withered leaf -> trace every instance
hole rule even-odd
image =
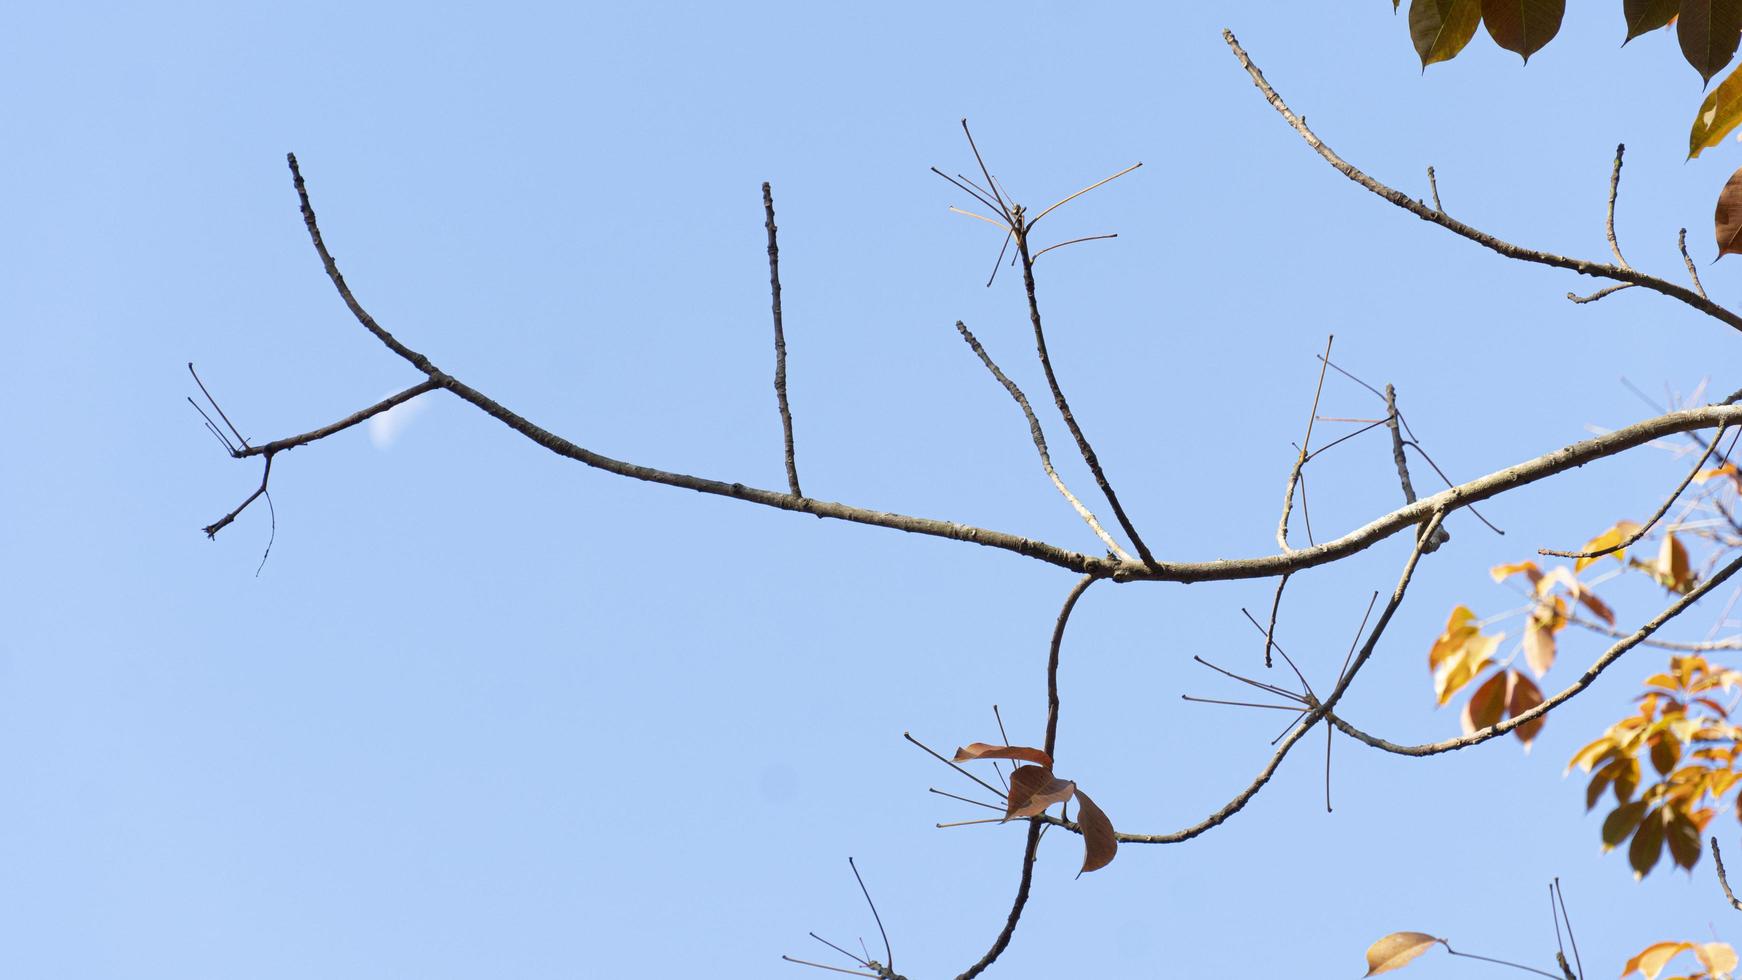
[[[1412,0],[1408,17],[1412,40],[1425,69],[1428,65],[1455,57],[1474,35],[1481,20],[1482,6],[1481,0]]]
[[[1492,38],[1503,48],[1520,54],[1527,63],[1531,55],[1544,46],[1558,33],[1565,11],[1565,0],[1482,0],[1483,22]]]
[[[1370,946],[1366,953],[1369,970],[1364,976],[1369,977],[1402,967],[1434,945],[1445,941],[1427,934],[1416,932],[1396,932],[1383,937]]]
[[[1005,820],[1038,815],[1050,806],[1070,799],[1076,790],[1073,782],[1055,778],[1049,769],[1035,764],[1017,767],[1009,777],[1009,791]]]
[[[1118,845],[1113,825],[1101,809],[1086,794],[1079,790],[1075,794],[1079,809],[1077,821],[1082,829],[1085,846],[1085,859],[1079,875],[1097,870],[1106,866],[1115,858]]]
[[[1509,717],[1516,718],[1541,704],[1543,700],[1540,691],[1532,681],[1520,671],[1507,671],[1507,708]],[[1514,733],[1528,748],[1540,732],[1544,724],[1544,716],[1540,716],[1515,728]]]
[[[1019,746],[997,745],[980,742],[974,742],[965,747],[958,748],[952,761],[961,762],[982,759],[1011,759],[1035,763],[1050,770],[1053,763],[1051,757],[1041,749]]]
[[[1720,258],[1728,254],[1742,253],[1742,169],[1738,169],[1728,180],[1718,198],[1714,216],[1716,238]]]
[[[1527,664],[1535,675],[1540,678],[1552,667],[1556,655],[1555,624],[1553,619],[1547,620],[1533,614],[1527,621],[1523,643]]]
[[[1500,722],[1505,711],[1507,699],[1507,680],[1505,672],[1495,674],[1478,687],[1466,704],[1460,719],[1465,736]]]

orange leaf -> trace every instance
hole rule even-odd
[[[1507,678],[1506,673],[1496,673],[1476,689],[1466,704],[1460,720],[1465,736],[1499,722],[1504,714],[1506,702]]]
[[[1079,807],[1077,821],[1082,829],[1085,845],[1085,859],[1079,875],[1097,870],[1109,864],[1116,856],[1117,842],[1113,826],[1102,810],[1084,793],[1079,790],[1076,795]]]
[[[1651,945],[1629,960],[1624,966],[1623,979],[1635,972],[1643,973],[1645,980],[1655,980],[1669,960],[1680,953],[1691,948],[1693,944],[1685,942],[1660,942]]]
[[[1369,970],[1364,976],[1372,976],[1402,967],[1434,945],[1445,941],[1427,934],[1415,932],[1397,932],[1383,937],[1370,946],[1366,953]]]
[[[1596,551],[1616,546],[1641,529],[1636,522],[1622,520],[1589,541],[1580,550],[1584,552]],[[1574,566],[1575,573],[1598,561],[1602,557],[1613,557],[1618,560],[1625,561],[1625,549],[1621,549],[1604,556],[1576,559]],[[1742,188],[1737,192],[1742,194]]]
[[[1519,562],[1495,566],[1490,569],[1490,574],[1493,580],[1497,583],[1515,574],[1524,573],[1533,585],[1541,581],[1544,576],[1536,562],[1526,560]]]
[[[1654,571],[1655,576],[1664,587],[1679,594],[1684,594],[1692,589],[1695,582],[1686,548],[1672,532],[1665,532]]]
[[[1070,799],[1076,789],[1073,782],[1055,778],[1049,769],[1036,765],[1017,767],[1009,777],[1009,793],[1005,820],[1038,815],[1051,805]]]
[[[1742,168],[1729,177],[1718,198],[1714,217],[1715,231],[1719,259],[1727,254],[1742,252]]]
[[[1523,644],[1527,663],[1534,674],[1540,678],[1551,668],[1555,658],[1556,648],[1552,622],[1546,623],[1534,614],[1527,621]]]
[[[1507,671],[1507,707],[1509,717],[1516,718],[1541,704],[1543,700],[1539,688],[1523,674],[1517,671]],[[1540,732],[1544,724],[1544,718],[1540,716],[1514,729],[1514,733],[1528,748]]]
[[[976,742],[957,750],[953,761],[958,762],[986,759],[1011,759],[1031,762],[1050,769],[1053,763],[1051,757],[1040,749],[1018,746],[998,745]]]

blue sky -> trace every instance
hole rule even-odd
[[[1620,11],[1580,8],[1526,70],[1486,40],[1426,74],[1385,4],[692,5],[30,5],[13,10],[0,44],[7,234],[0,237],[0,404],[6,411],[0,681],[0,973],[28,978],[804,976],[776,958],[875,935],[845,861],[858,858],[908,976],[953,975],[981,953],[1005,917],[1022,842],[1019,827],[933,828],[975,814],[925,789],[967,785],[900,739],[906,729],[940,748],[994,736],[990,705],[1001,704],[1014,741],[1040,741],[1046,639],[1070,574],[1010,555],[629,482],[551,457],[455,399],[434,398],[385,441],[360,430],[278,458],[275,544],[258,577],[268,515],[253,509],[212,543],[197,531],[247,495],[259,473],[222,455],[188,406],[190,359],[244,433],[263,440],[321,425],[419,379],[348,318],[307,246],[283,158],[298,153],[334,252],[370,311],[448,371],[592,450],[766,488],[782,485],[759,183],[775,186],[799,471],[811,495],[1096,546],[1038,468],[1021,417],[952,330],[961,318],[1041,405],[1017,278],[984,287],[999,235],[945,209],[964,200],[926,168],[968,169],[961,116],[1014,196],[1040,205],[1140,159],[1145,167],[1048,219],[1058,236],[1121,233],[1044,259],[1041,294],[1060,378],[1129,510],[1158,554],[1179,560],[1264,554],[1328,332],[1341,365],[1397,390],[1418,435],[1455,477],[1470,478],[1651,413],[1617,379],[1654,391],[1737,387],[1733,335],[1683,308],[1634,292],[1578,308],[1562,297],[1590,280],[1505,262],[1389,207],[1330,171],[1267,108],[1219,40],[1227,25],[1332,146],[1382,179],[1424,196],[1429,163],[1451,214],[1524,244],[1602,259],[1602,207],[1615,143],[1629,143],[1618,226],[1633,264],[1674,276],[1678,227],[1709,262],[1711,200],[1739,159],[1733,144],[1682,162],[1700,83],[1664,34],[1618,49]],[[1356,975],[1367,943],[1393,929],[1433,931],[1470,950],[1547,965],[1554,946],[1542,891],[1561,875],[1592,977],[1658,939],[1741,939],[1706,864],[1633,883],[1620,854],[1604,856],[1564,759],[1617,717],[1659,655],[1641,651],[1554,717],[1531,754],[1509,741],[1420,762],[1337,741],[1329,816],[1319,750],[1303,746],[1246,812],[1187,846],[1125,849],[1111,868],[1073,881],[1077,841],[1049,834],[1004,976]],[[1267,604],[1269,584],[1095,586],[1080,604],[1065,651],[1060,761],[1124,830],[1171,831],[1219,807],[1266,759],[1277,719],[1179,700],[1236,693],[1190,656],[1261,670],[1241,608]],[[1345,706],[1357,724],[1408,742],[1453,734],[1455,713],[1435,710],[1424,655],[1454,602],[1495,613],[1516,601],[1485,569],[1648,512],[1684,465],[1649,449],[1490,505],[1501,539],[1461,514]],[[1279,637],[1315,679],[1334,675],[1371,590],[1391,587],[1404,547],[1395,541],[1291,583]],[[1397,504],[1387,445],[1368,436],[1324,458],[1310,485],[1316,529],[1350,528]],[[1055,415],[1043,415],[1056,460],[1079,493],[1093,488]],[[1653,588],[1615,585],[1605,597],[1635,623],[1662,605]],[[1326,414],[1377,415],[1372,395],[1331,381]],[[1409,969],[1421,978],[1479,975],[1487,966],[1430,957]],[[1583,637],[1564,642],[1557,689],[1601,648]],[[1736,266],[1701,269],[1716,299],[1733,295]],[[1679,628],[1704,636],[1715,607]]]

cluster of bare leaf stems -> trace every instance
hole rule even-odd
[[[597,454],[530,421],[447,372],[388,332],[360,305],[327,248],[294,154],[288,159],[306,228],[329,279],[358,323],[423,376],[421,381],[390,397],[309,432],[259,444],[248,442],[200,382],[206,424],[232,457],[261,461],[260,483],[238,506],[203,530],[212,537],[268,493],[273,462],[279,454],[324,439],[431,391],[446,390],[551,452],[615,474],[801,513],[983,545],[1055,565],[1077,574],[1053,628],[1046,661],[1047,721],[1040,747],[1011,745],[998,717],[1000,743],[971,743],[949,760],[910,735],[906,738],[965,777],[984,798],[931,789],[937,794],[994,812],[984,819],[939,823],[939,827],[1022,821],[1027,824],[1015,897],[1004,924],[987,951],[958,975],[973,978],[993,963],[1011,941],[1030,891],[1039,843],[1051,827],[1085,837],[1084,872],[1103,867],[1121,844],[1172,844],[1192,839],[1232,818],[1264,788],[1288,754],[1318,725],[1325,731],[1326,807],[1330,807],[1330,743],[1334,729],[1384,751],[1421,756],[1462,749],[1534,722],[1586,689],[1604,669],[1736,573],[1742,558],[1727,563],[1632,632],[1613,631],[1614,642],[1578,681],[1526,712],[1458,738],[1424,745],[1401,745],[1367,734],[1335,711],[1373,653],[1407,593],[1419,561],[1451,540],[1444,524],[1451,515],[1495,496],[1664,437],[1742,424],[1741,392],[1714,404],[1671,411],[1455,485],[1428,457],[1397,406],[1396,391],[1359,381],[1332,360],[1329,340],[1316,368],[1318,379],[1304,432],[1289,469],[1273,555],[1200,562],[1164,560],[1138,532],[1059,383],[1048,352],[1036,282],[1036,261],[1056,248],[1114,236],[1099,235],[1041,245],[1034,233],[1054,210],[1136,168],[1126,168],[1032,214],[1008,194],[968,135],[978,177],[937,172],[975,203],[957,210],[1005,233],[993,276],[1007,257],[1020,274],[1038,359],[1053,402],[1117,527],[1109,528],[1067,487],[1051,460],[1040,422],[1026,395],[1000,368],[965,323],[955,325],[966,343],[1021,409],[1046,476],[1105,548],[1099,554],[954,522],[891,513],[806,496],[800,491],[786,381],[786,354],[772,193],[764,184],[776,357],[775,386],[785,449],[786,491],[768,490],[649,467]],[[1058,668],[1067,623],[1080,597],[1097,582],[1199,582],[1276,578],[1274,598],[1265,621],[1245,613],[1261,635],[1264,664],[1281,655],[1299,688],[1267,683],[1200,659],[1207,667],[1263,694],[1260,700],[1187,697],[1191,700],[1283,711],[1292,715],[1271,756],[1244,789],[1195,824],[1160,833],[1119,832],[1075,784],[1053,773],[1059,719]],[[1284,590],[1292,576],[1341,560],[1407,530],[1411,545],[1389,593],[1374,592],[1340,670],[1318,691],[1275,639]],[[1691,288],[1638,271],[1622,259],[1612,228],[1621,157],[1618,149],[1608,205],[1608,237],[1614,264],[1554,255],[1502,241],[1446,214],[1430,168],[1431,205],[1378,182],[1338,156],[1287,106],[1229,32],[1223,39],[1265,99],[1320,157],[1351,180],[1407,212],[1509,258],[1565,269],[1613,283],[1580,303],[1632,286],[1654,291],[1742,331],[1742,316],[1709,300],[1688,260]],[[1317,541],[1307,509],[1307,464],[1356,436],[1383,428],[1388,432],[1404,505],[1340,536]],[[1331,370],[1373,393],[1374,418],[1321,417],[1318,401]],[[860,976],[898,978],[885,932],[883,959],[875,959],[861,942],[859,954],[817,937],[850,965],[792,961]],[[1430,464],[1447,488],[1418,498],[1407,467],[1411,451]],[[1319,425],[1352,424],[1357,428],[1315,447]],[[1289,527],[1298,492],[1306,545],[1297,545]],[[960,763],[990,760],[997,787]]]

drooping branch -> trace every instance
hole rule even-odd
[[[1726,427],[1721,426],[1714,435],[1701,456],[1685,477],[1652,515],[1635,531],[1613,545],[1594,550],[1573,552],[1543,548],[1537,549],[1540,555],[1577,559],[1591,559],[1605,556],[1626,549],[1636,543],[1658,523],[1704,467],[1722,438]]]
[[[1230,31],[1224,30],[1223,37],[1234,55],[1269,103],[1318,155],[1349,179],[1398,207],[1508,258],[1564,269],[1580,274],[1643,287],[1681,302],[1742,332],[1742,316],[1712,301],[1699,292],[1625,266],[1572,258],[1516,245],[1452,218],[1376,180],[1341,157],[1320,139],[1291,109],[1266,79]]]
[[[1644,641],[1665,624],[1676,617],[1742,568],[1742,557],[1737,557],[1628,636],[1612,645],[1571,685],[1531,709],[1462,737],[1417,745],[1402,745],[1366,733],[1333,714],[1330,721],[1344,733],[1370,746],[1395,754],[1420,757],[1463,749],[1504,735],[1523,725],[1536,721],[1585,690],[1610,666],[1627,652]]]

